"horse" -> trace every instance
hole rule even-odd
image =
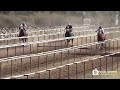
[[[69,30],[66,30],[65,35],[65,37],[70,37],[74,36],[73,32]],[[72,47],[73,45],[73,37],[72,39],[67,39],[67,48],[69,45],[70,40],[72,41]],[[65,43],[66,45],[66,42]]]
[[[101,33],[103,32],[98,32],[97,37],[98,42],[104,42],[106,39],[105,34]],[[100,44],[99,48],[102,49],[103,49],[103,44],[104,43]]]
[[[19,36],[19,37],[28,36],[28,35],[25,29],[20,29]],[[27,38],[20,38],[20,42],[22,39],[23,43],[26,42],[27,42]]]

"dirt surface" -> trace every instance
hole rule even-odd
[[[81,52],[80,49],[77,49],[74,55],[74,51],[72,50],[68,53],[67,51],[62,53],[62,60],[61,57],[61,53],[59,53],[54,56],[54,54],[48,55],[47,58],[47,62],[46,60],[46,56],[38,57],[26,58],[23,60],[21,65],[21,59],[12,61],[12,69],[11,66],[11,61],[5,62],[2,63],[1,71],[1,75],[0,75],[2,78],[11,76],[15,75],[26,74],[31,72],[35,72],[49,68],[57,67],[58,66],[63,65],[77,61],[81,61],[87,59],[91,59],[95,57],[98,57],[105,54],[105,50],[103,50],[101,54],[97,47],[97,51],[95,48],[96,48],[94,45],[91,52],[90,46],[89,49],[81,49]],[[28,46],[22,47],[24,46],[18,47],[17,47],[15,52],[15,48],[9,48],[8,51],[8,55],[7,53],[7,49],[0,49],[0,58],[11,57],[16,55],[18,56],[22,55],[39,53],[53,50],[58,49],[65,48],[67,47],[65,43],[65,41],[61,41],[63,42],[58,42],[56,43],[55,42],[51,43],[47,43],[46,46],[47,47],[42,48],[43,44],[39,44],[38,48],[36,45],[35,47],[35,45],[30,48],[30,46]],[[68,78],[67,67],[63,67],[61,73],[61,78],[67,79]],[[59,77],[59,69],[56,69],[51,72],[51,78],[56,79],[54,78],[58,79]],[[75,65],[73,65],[70,67],[71,69],[69,73],[70,75],[70,78],[75,78]],[[83,75],[83,64],[77,67],[80,69],[78,73],[78,75],[80,71],[79,79],[80,78],[84,78]],[[48,78],[48,72],[45,72],[41,74],[41,78],[46,79]],[[116,52],[113,50],[117,50],[116,48],[113,49],[111,44],[111,50],[109,51],[110,50],[106,48],[106,55],[108,52],[111,53]],[[81,41],[79,40],[75,40],[74,43],[74,45],[78,45],[81,44]],[[86,77],[91,78],[91,71],[89,70],[88,71],[88,76],[86,72]],[[91,67],[91,62],[89,62],[86,67],[89,69],[90,69]],[[93,79],[96,78],[107,78],[107,76],[102,76],[97,77],[93,77]],[[38,75],[31,75],[30,78],[38,78]],[[94,65],[98,65],[99,64],[99,60],[96,60],[96,62],[94,62]],[[88,43],[89,41],[89,39],[87,43],[85,39],[84,39],[82,43],[82,44]],[[115,58],[114,60],[119,60],[120,58],[116,57]],[[105,61],[103,58],[103,63],[105,63]],[[56,46],[60,46],[59,47],[55,47],[55,44],[56,44]],[[92,41],[94,41],[93,39],[92,37]],[[119,48],[118,49],[118,51],[120,51]],[[103,69],[104,71],[104,67],[103,65]],[[109,75],[108,78],[110,78]],[[61,44],[61,43],[62,43],[62,47]],[[110,67],[111,69],[111,64]],[[116,70],[118,69],[113,69]],[[21,77],[24,78],[26,77]],[[12,70],[12,74],[11,72]],[[89,72],[90,71],[90,74]]]

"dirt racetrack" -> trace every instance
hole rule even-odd
[[[25,60],[22,60],[22,65],[21,63],[21,59],[12,61],[12,68],[11,65],[11,61],[6,62],[2,63],[1,75],[2,79],[4,77],[14,76],[12,75],[26,74],[32,72],[37,72],[39,70],[45,70],[47,68],[52,68],[58,66],[67,64],[72,62],[77,61],[88,59],[101,56],[101,54],[104,54],[104,50],[100,55],[100,52],[95,49],[88,49],[85,48],[81,49],[81,53],[82,52],[80,55],[80,49],[76,50],[75,55],[73,50],[72,49],[68,55],[68,52],[66,51],[64,52],[61,61],[61,54],[59,53],[54,56],[54,54],[50,55],[47,56],[47,60],[49,61],[46,61],[46,56],[38,57],[32,57],[31,59],[29,58],[25,58]],[[61,42],[57,42],[55,48],[55,44],[54,42],[52,43],[47,43],[43,51],[43,44],[39,44],[39,46],[38,47],[34,45],[30,50],[30,48],[29,46],[25,46],[17,47],[17,51],[16,55],[18,56],[26,54],[34,54],[49,51],[57,49],[61,49]],[[15,56],[15,50],[14,48],[10,48],[8,54],[6,52],[7,49],[1,49],[0,54],[0,58],[3,58]],[[63,67],[65,68],[62,68],[62,74],[61,78],[67,79],[67,73],[68,75],[67,67]],[[70,77],[69,78],[75,78],[75,73],[74,75],[75,70],[75,66],[74,65],[69,68],[71,69],[69,73],[70,73]],[[51,75],[53,79],[58,78],[59,70],[57,69],[58,70],[53,70],[51,73]],[[117,42],[113,42],[115,43],[114,46],[113,45],[113,43],[110,44],[111,52],[113,51],[116,50],[119,51],[120,51],[119,48],[118,48],[118,50],[116,49],[117,45]],[[78,68],[81,70],[78,70],[80,75],[79,74],[79,78],[83,78],[83,66],[79,66],[78,64]],[[41,78],[46,79],[48,78],[48,72],[45,72],[41,74]],[[86,73],[87,78],[91,78],[91,70],[88,70],[88,76]],[[87,69],[89,69],[91,68],[90,63],[92,62],[88,62],[88,64],[86,64]],[[62,41],[62,48],[66,48],[65,41]],[[94,65],[98,66],[99,64],[99,60],[96,60],[96,62],[94,62]],[[115,63],[114,63],[115,65],[116,61],[120,59],[119,57],[114,57]],[[35,76],[35,77],[31,75],[30,77],[33,78],[38,78],[38,76]],[[109,49],[106,48],[106,51],[109,52]],[[103,70],[105,69],[105,66],[102,66]],[[74,44],[75,45],[77,45],[76,40]],[[107,48],[109,46],[108,42],[107,44]],[[103,60],[103,65],[105,62],[105,60]],[[83,44],[86,42],[84,39]],[[111,60],[111,56],[109,60],[110,62]],[[118,47],[119,47],[119,46],[120,44],[118,44]],[[94,77],[92,78],[96,78],[98,77]],[[103,77],[99,77],[97,78],[101,78]],[[114,50],[113,50],[113,46],[114,48]],[[116,68],[113,69],[116,70]],[[82,41],[77,41],[80,42]],[[23,50],[24,47],[24,52]],[[12,74],[11,72],[12,69]],[[94,41],[93,39],[92,41]],[[30,51],[31,50],[33,51]],[[111,67],[111,64],[110,65]]]

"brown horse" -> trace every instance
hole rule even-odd
[[[74,36],[73,32],[69,31],[66,31],[65,33],[65,37],[70,37]],[[73,45],[73,38],[69,39],[67,39],[67,48],[69,45],[70,39],[72,42],[72,47]]]
[[[19,37],[28,36],[27,32],[25,31],[27,30],[21,29],[19,33]],[[21,37],[20,42],[22,39],[23,43],[27,41],[27,38],[22,38]]]
[[[98,32],[97,37],[98,42],[102,42],[105,41],[106,37],[104,36],[106,35],[100,32]],[[103,43],[99,45],[101,46],[98,48],[103,49]]]

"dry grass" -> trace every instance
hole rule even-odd
[[[67,14],[63,14],[57,13],[57,10],[56,13],[50,13],[46,11],[47,12],[40,12],[28,15],[16,14],[14,11],[8,14],[0,14],[0,27],[9,27],[9,28],[13,27],[17,27],[21,22],[25,22],[30,26],[34,26],[34,27],[38,26],[40,27],[59,26],[65,26],[70,20],[71,24],[76,25],[82,26],[83,25],[82,20],[82,15],[77,15]],[[105,12],[99,11],[101,12],[97,12],[97,14],[95,14],[91,11],[87,18],[88,18],[92,19],[91,24],[95,24],[96,26],[101,25],[106,27],[110,26],[114,26],[115,24],[115,15],[116,15],[115,13],[111,14],[107,11]]]
[[[68,21],[69,17],[64,15],[57,14],[55,13],[51,14],[47,12],[43,13],[39,13],[28,15],[17,15],[13,13],[7,14],[9,15],[0,14],[0,27],[10,27],[8,28],[17,27],[21,22],[25,22],[30,26],[37,27],[35,26],[45,27],[50,26],[54,27],[52,26],[56,26],[67,25],[65,24],[69,22]],[[81,23],[80,19],[77,19],[80,17],[70,16],[70,21],[72,24],[76,24]]]

